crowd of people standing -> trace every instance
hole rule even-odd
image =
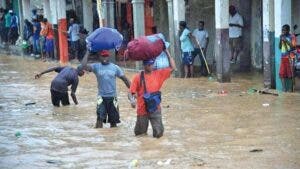
[[[20,24],[19,20],[17,16],[12,10],[7,10],[0,7],[0,43],[2,47],[9,45],[15,45],[21,34],[23,38],[21,42],[20,40],[24,53],[36,58],[41,58],[42,61],[53,60],[57,59],[60,57],[55,55],[55,46],[57,45],[55,42],[55,29],[50,21],[42,15],[39,15],[36,9],[33,9],[30,18],[24,18],[24,23],[23,32],[20,32]],[[69,18],[69,26],[68,30],[64,33],[68,36],[69,44],[69,55],[70,59],[75,59],[82,60],[85,50],[81,50],[82,43],[81,39],[81,35],[86,35],[87,31],[82,30],[75,18]]]
[[[12,10],[11,10],[0,8],[0,29],[1,37],[0,35],[1,43],[4,44],[9,44],[14,45],[16,42],[19,36],[19,20],[14,11]]]

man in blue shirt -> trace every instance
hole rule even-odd
[[[130,89],[130,82],[122,70],[119,66],[109,62],[108,58],[110,55],[109,51],[104,50],[100,52],[100,63],[87,64],[89,53],[87,53],[82,60],[82,67],[88,71],[93,72],[96,76],[98,84],[98,89],[97,112],[97,117],[96,128],[103,128],[103,122],[109,122],[111,127],[116,127],[118,122],[120,124],[119,115],[119,111],[117,99],[116,86],[116,77],[120,78],[125,84]]]
[[[9,40],[12,45],[16,45],[15,44],[19,36],[18,31],[18,17],[16,15],[13,11],[10,11],[11,19],[10,29],[8,34]]]
[[[38,19],[33,19],[33,49],[34,55],[39,55],[41,51],[40,50],[40,43],[39,38],[40,40],[41,25],[39,21],[38,23]]]
[[[83,76],[84,72],[81,65],[76,69],[68,66],[64,67],[59,67],[61,66],[50,68],[36,75],[35,76],[35,80],[36,79],[40,78],[43,74],[48,73],[54,71],[58,73],[58,75],[52,80],[51,85],[50,92],[51,90],[51,96],[52,104],[57,107],[61,106],[60,105],[60,102],[62,102],[62,105],[69,105],[68,88],[71,84],[71,96],[75,104],[79,104],[78,103],[75,93],[79,82],[79,80],[78,76]]]
[[[189,29],[188,30],[187,25],[185,21],[180,21],[179,25],[180,31],[179,33],[180,37],[180,45],[183,56],[182,58],[182,62],[184,66],[184,70],[185,74],[184,78],[188,78],[188,74],[190,74],[190,77],[193,77],[193,58],[192,53],[194,50],[194,48],[192,42],[192,38],[194,38],[191,33]]]

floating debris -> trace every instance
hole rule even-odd
[[[165,165],[170,165],[172,160],[173,159],[169,159],[164,162],[162,161],[158,161],[157,164],[158,165],[160,166]]]
[[[25,106],[33,105],[37,103],[35,102],[28,102],[30,103],[26,103]]]
[[[264,150],[260,149],[254,149],[252,150],[248,151],[250,152],[262,152]]]
[[[52,164],[56,164],[60,165],[64,163],[63,162],[59,160],[46,160],[47,163]]]
[[[131,161],[130,164],[129,168],[137,167],[138,165],[138,161],[139,160],[135,159]]]
[[[275,96],[279,96],[279,94],[277,93],[273,93],[266,90],[260,90],[253,88],[249,88],[251,89],[248,89],[247,93],[249,94],[258,93],[263,94],[267,94]]]
[[[223,90],[222,90],[217,93],[221,96],[225,96],[229,93],[227,91]]]
[[[269,103],[263,103],[262,106],[265,107],[269,107]]]
[[[21,137],[22,133],[21,135],[21,131],[20,133],[19,131],[15,133],[15,135],[17,138]]]

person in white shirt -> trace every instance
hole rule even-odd
[[[237,58],[242,48],[242,29],[244,26],[242,17],[237,11],[235,7],[236,6],[231,5],[229,8],[230,17],[229,18],[229,44],[231,52],[231,62],[235,61],[234,62],[236,63]]]
[[[79,49],[79,42],[80,38],[79,33],[80,28],[78,24],[77,24],[75,19],[73,18],[71,18],[70,21],[70,26],[68,30],[68,33],[70,37],[71,43],[72,54],[75,55],[72,57],[74,57],[80,61],[82,61],[80,60],[83,59],[78,57]]]
[[[192,35],[195,37],[196,41],[197,44],[193,44],[195,45],[194,54],[193,53],[194,60],[196,56],[199,55],[200,61],[201,63],[200,72],[203,76],[207,76],[208,74],[208,73],[205,66],[205,62],[203,58],[204,57],[206,57],[207,45],[208,47],[209,39],[208,33],[204,28],[204,21],[199,21],[198,26],[198,28],[193,31]],[[202,52],[200,50],[200,46],[203,52],[204,56],[202,56]]]

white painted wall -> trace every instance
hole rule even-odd
[[[53,18],[52,20],[52,17],[50,9],[50,0],[43,0],[43,7],[44,13],[44,17],[48,19],[48,21],[52,22]]]
[[[137,36],[145,35],[145,31],[144,14],[144,0],[132,0],[133,8],[133,15],[134,31],[134,37],[139,37]]]
[[[229,4],[229,0],[215,0],[215,15],[216,29],[228,29],[229,27],[229,14],[228,10]]]
[[[90,18],[93,16],[93,12],[92,8],[93,8],[92,0],[82,0],[83,8],[83,20],[84,28],[85,28],[90,32],[94,31],[93,30],[93,19]]]
[[[274,17],[275,23],[275,37],[279,37],[281,33],[281,29],[282,25],[287,24],[291,25],[292,21],[291,20],[291,12],[288,11],[291,11],[291,0],[274,0],[274,13],[275,19]]]
[[[60,19],[66,19],[66,1],[64,0],[60,1],[62,0],[57,0],[57,18]]]
[[[24,20],[27,19],[30,21],[31,21],[31,13],[30,4],[30,0],[22,0],[22,8],[23,16]]]
[[[6,7],[6,1],[5,0],[1,0],[0,3],[1,1],[0,6],[5,9]]]
[[[50,0],[50,8],[51,18],[50,22],[53,24],[57,24],[58,17],[58,13],[57,8],[58,8],[57,4],[57,0]]]
[[[174,20],[174,24],[176,35],[179,29],[179,23],[180,21],[184,21],[186,20],[185,15],[185,4],[184,0],[173,0],[173,10]]]
[[[300,33],[300,0],[293,0],[292,3],[292,22],[291,29],[293,29],[293,27],[296,23],[298,26],[298,30],[297,28],[296,33]],[[300,36],[298,36],[297,39],[298,44],[300,44]]]

